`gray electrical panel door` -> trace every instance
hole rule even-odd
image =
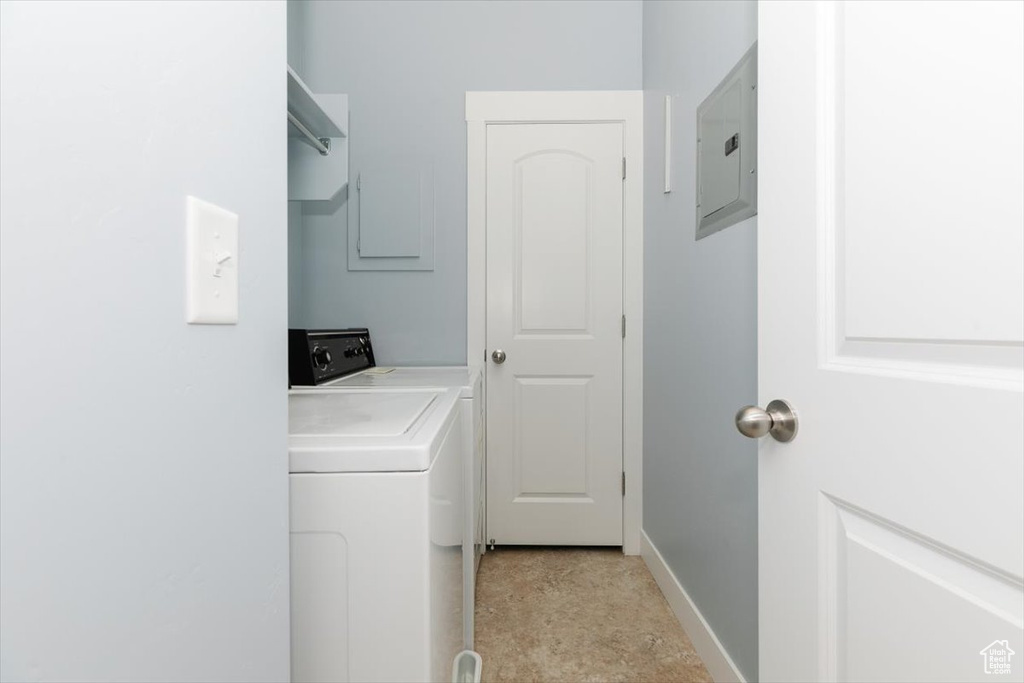
[[[757,149],[757,65],[755,44],[697,109],[697,240],[752,216],[757,213],[757,190],[756,171]]]

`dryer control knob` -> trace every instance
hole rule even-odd
[[[315,347],[312,352],[312,360],[315,367],[319,369],[326,369],[332,360],[332,356],[328,350]]]

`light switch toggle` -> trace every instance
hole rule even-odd
[[[238,276],[239,272],[238,227],[238,215],[223,208],[195,197],[187,197],[186,239],[187,271],[186,322],[193,324],[235,324],[238,320]]]
[[[222,265],[232,258],[232,253],[222,250],[214,253],[214,262],[217,264],[214,271],[214,277],[221,277],[222,272],[221,265]]]

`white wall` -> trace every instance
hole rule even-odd
[[[757,677],[757,443],[739,435],[731,421],[737,409],[757,400],[756,217],[695,242],[695,110],[757,38],[757,15],[755,2],[690,2],[644,2],[643,60],[645,100],[645,224],[644,528],[748,681]],[[673,95],[673,192],[663,195],[664,95]]]
[[[348,92],[351,110],[350,177],[355,178],[365,163],[391,156],[431,157],[435,171],[435,270],[431,272],[348,272],[347,267],[348,202],[305,203],[301,238],[292,239],[303,251],[302,270],[290,276],[293,291],[300,291],[300,319],[291,321],[312,327],[369,326],[379,362],[461,364],[466,362],[466,141],[464,98],[466,90],[544,90],[639,89],[641,85],[641,3],[637,0],[615,1],[417,1],[407,2],[308,2],[304,9],[303,76],[316,92]]]
[[[285,21],[284,3],[18,2],[0,2],[0,314],[0,680],[283,681],[289,677],[287,496]],[[188,193],[216,203],[240,214],[240,323],[236,326],[187,326],[184,322],[184,215]]]

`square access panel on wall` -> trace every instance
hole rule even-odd
[[[697,109],[697,220],[696,239],[700,239],[757,214],[757,62],[755,44]]]
[[[399,160],[392,162],[377,162],[358,171],[350,199],[348,270],[433,271],[434,253],[434,186],[433,167],[430,162],[413,160]]]

